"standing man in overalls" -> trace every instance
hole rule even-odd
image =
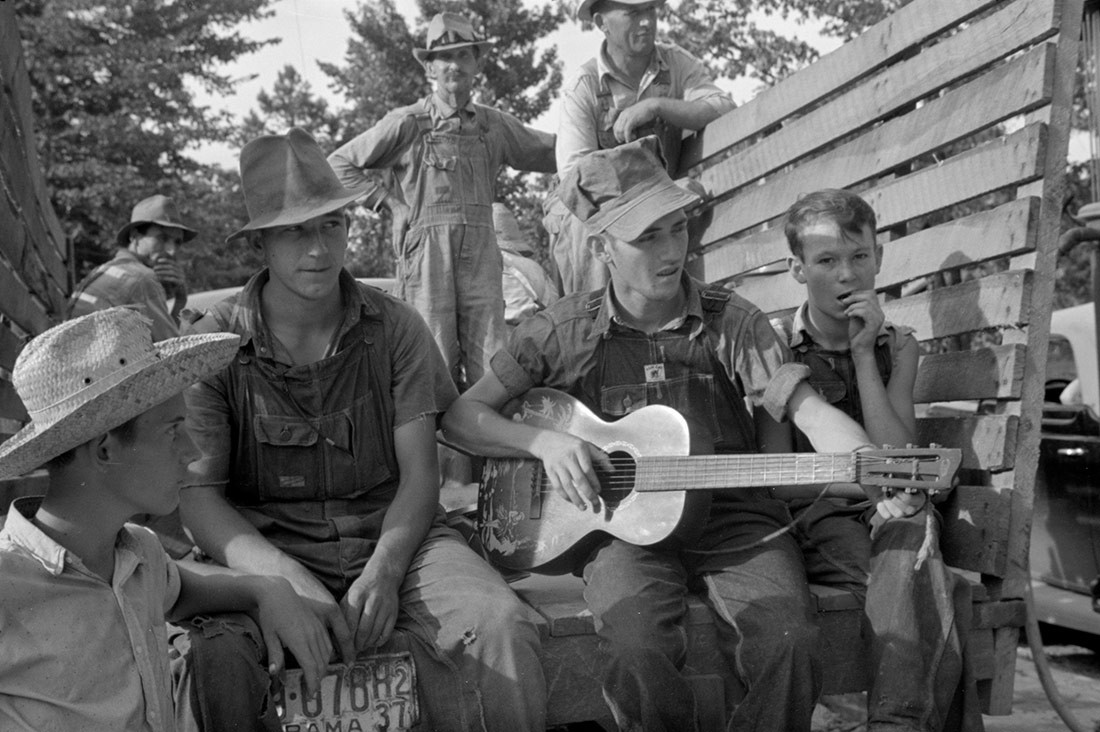
[[[489,357],[502,345],[505,334],[500,253],[495,242],[492,213],[496,177],[504,164],[523,171],[554,172],[554,136],[526,126],[510,114],[472,102],[473,89],[484,62],[484,50],[493,43],[476,33],[470,20],[456,13],[438,13],[429,24],[425,48],[413,50],[435,89],[431,95],[411,105],[390,112],[384,119],[334,152],[328,160],[342,182],[349,187],[375,184],[362,201],[375,210],[385,207],[391,214],[397,270],[397,294],[415,307],[426,320],[457,385],[474,384],[485,373]]]
[[[656,42],[658,10],[665,0],[578,0],[576,20],[591,22],[606,36],[597,55],[583,64],[575,76],[563,85],[556,148],[557,173],[563,178],[581,157],[595,150],[612,148],[647,135],[658,136],[670,176],[676,173],[683,130],[698,130],[735,107],[731,98],[717,86],[703,63],[677,45]],[[547,200],[544,224],[550,235],[552,256],[559,275],[563,294],[602,288],[608,281],[607,267],[593,257],[588,247],[589,232],[552,193]]]

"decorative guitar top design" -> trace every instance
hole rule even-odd
[[[554,574],[568,572],[605,533],[639,545],[654,545],[692,530],[705,518],[709,490],[845,483],[900,489],[944,490],[950,488],[962,455],[958,449],[916,448],[862,451],[858,453],[803,453],[688,456],[689,432],[684,418],[671,407],[649,405],[615,422],[604,422],[573,397],[554,389],[538,388],[507,404],[504,413],[515,421],[567,432],[593,443],[610,455],[614,471],[598,470],[604,507],[603,512],[581,511],[550,489],[541,462],[532,458],[487,459],[479,495],[479,526],[481,538],[493,561],[503,567]]]

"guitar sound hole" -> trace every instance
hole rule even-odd
[[[601,485],[601,496],[608,507],[613,508],[630,494],[635,483],[636,463],[634,459],[628,452],[611,452],[610,457],[614,470],[609,471],[598,465],[596,469],[597,475]]]

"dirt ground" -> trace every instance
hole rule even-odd
[[[1100,654],[1076,645],[1049,645],[1046,649],[1058,692],[1077,721],[1079,729],[1100,732]],[[1021,643],[1017,656],[1013,713],[1009,716],[988,716],[984,717],[986,732],[1062,732],[1069,729],[1052,707],[1041,685],[1029,647]],[[814,719],[814,732],[867,732],[863,694],[828,698],[825,704],[819,706]]]

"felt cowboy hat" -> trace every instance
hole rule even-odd
[[[499,248],[519,253],[535,253],[534,248],[523,234],[513,213],[505,204],[497,202],[492,205],[492,212],[495,234]]]
[[[576,20],[581,21],[592,21],[591,7],[599,0],[578,0],[574,15]],[[648,4],[655,0],[615,0],[615,2],[624,5],[637,5]],[[665,0],[660,0],[658,5],[664,5]]]
[[[227,244],[250,231],[301,223],[343,207],[361,197],[371,188],[370,184],[354,189],[345,188],[338,179],[316,141],[304,130],[293,128],[284,135],[263,136],[246,143],[240,154],[240,174],[246,206],[250,219],[246,225],[226,238]]]
[[[423,64],[432,53],[472,46],[477,47],[480,52],[492,45],[496,41],[479,36],[469,19],[462,15],[450,12],[443,12],[434,16],[429,24],[426,35],[426,48],[412,50],[416,59]]]
[[[189,385],[227,366],[237,352],[239,335],[222,333],[184,336],[153,343],[149,320],[131,308],[118,307],[101,310],[57,325],[34,338],[22,350],[12,371],[12,382],[32,421],[0,446],[0,478],[8,478],[31,471],[55,457],[121,425],[184,390]]]
[[[121,228],[115,238],[119,247],[126,247],[129,243],[129,235],[132,229],[143,224],[155,224],[165,227],[173,227],[183,231],[183,242],[189,241],[197,236],[197,231],[179,222],[179,215],[173,200],[166,196],[158,194],[142,200],[133,207],[130,222]]]

